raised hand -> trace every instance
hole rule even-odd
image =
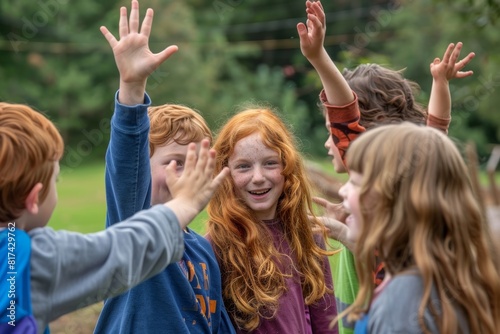
[[[444,80],[448,81],[454,78],[464,78],[473,75],[473,71],[461,71],[474,57],[475,53],[471,52],[464,58],[457,62],[458,57],[459,58],[461,50],[463,46],[463,42],[458,42],[455,47],[455,43],[450,43],[447,48],[441,61],[440,58],[435,58],[433,62],[430,65],[430,70],[434,80]]]
[[[193,143],[189,144],[183,173],[179,176],[176,170],[176,162],[172,161],[166,168],[166,183],[172,195],[173,199],[165,205],[171,208],[177,216],[182,225],[185,221],[185,226],[204,208],[212,196],[217,187],[222,183],[223,179],[229,175],[229,170],[226,166],[215,178],[213,174],[215,168],[216,154],[214,150],[209,148],[209,141],[205,138],[201,143],[200,151],[197,158],[196,149],[196,144]]]
[[[310,60],[319,57],[324,46],[324,40],[326,31],[325,18],[325,14],[321,2],[317,1],[313,2],[308,0],[306,2],[307,26],[301,22],[297,24],[297,29],[299,36],[301,50],[304,56]]]
[[[116,64],[120,74],[120,102],[129,105],[137,104],[143,102],[147,78],[151,74],[168,58],[179,49],[176,45],[169,46],[162,51],[155,54],[151,52],[148,45],[154,14],[152,9],[148,8],[139,32],[139,5],[137,1],[133,0],[131,6],[130,19],[127,19],[127,10],[124,6],[120,8],[119,30],[119,41],[104,25],[100,29],[102,33],[109,43],[113,51]]]
[[[449,44],[445,52],[442,60],[436,57],[430,65],[430,69],[433,79],[428,109],[429,117],[431,115],[443,120],[449,120],[451,116],[451,96],[449,86],[449,80],[456,78],[464,78],[472,75],[473,71],[461,71],[474,57],[476,55],[472,52],[468,54],[465,58],[457,62],[463,45],[460,41],[456,46],[452,43]],[[443,130],[447,133],[447,128]]]

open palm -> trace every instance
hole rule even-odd
[[[119,32],[119,42],[112,33],[104,26],[99,28],[111,46],[120,75],[122,81],[127,82],[138,82],[146,80],[149,75],[164,61],[177,51],[177,46],[173,45],[156,54],[152,53],[148,45],[154,13],[152,9],[148,9],[139,32],[139,3],[135,0],[132,3],[132,7],[129,21],[127,18],[127,10],[124,6],[120,9]]]

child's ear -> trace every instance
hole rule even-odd
[[[42,183],[37,183],[31,190],[28,195],[25,201],[25,208],[30,214],[34,215],[38,213],[38,208],[39,208],[38,204],[39,200],[39,196],[40,192],[43,187]]]

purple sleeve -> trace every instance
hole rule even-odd
[[[314,334],[325,333],[331,334],[333,333],[338,334],[338,326],[336,323],[334,327],[330,327],[332,321],[337,315],[337,310],[335,297],[335,293],[327,293],[320,300],[309,306],[312,330]],[[323,270],[327,287],[333,291],[333,280],[330,265],[327,257],[325,257],[323,263]],[[322,241],[317,243],[324,249],[325,245]]]

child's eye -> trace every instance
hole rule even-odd
[[[355,187],[359,187],[359,184],[351,179],[350,178],[348,182],[351,184],[351,185]]]
[[[275,161],[269,161],[264,165],[269,166],[275,166],[279,164],[279,162]]]
[[[165,166],[167,166],[173,161],[177,162],[176,163],[177,168],[184,167],[184,161],[180,160],[170,160],[165,162]]]
[[[236,166],[236,169],[247,169],[251,166],[248,164],[240,164]]]

